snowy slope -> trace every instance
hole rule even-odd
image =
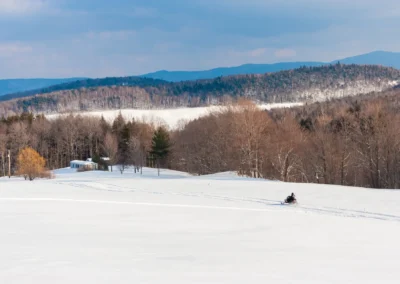
[[[84,116],[92,116],[99,117],[103,116],[105,120],[111,122],[121,113],[124,118],[128,120],[134,119],[151,123],[167,125],[172,129],[178,128],[181,122],[187,122],[209,114],[210,113],[220,108],[215,106],[211,106],[209,107],[183,108],[169,109],[153,109],[149,110],[135,109],[107,110],[103,111],[95,111],[74,113]],[[303,103],[281,103],[277,104],[259,104],[260,109],[284,108],[303,105]],[[44,115],[49,119],[54,119],[61,116],[66,116],[70,113],[64,114],[52,114]]]
[[[55,179],[30,182],[15,178],[0,178],[0,283],[256,283],[398,283],[400,272],[398,268],[400,229],[400,192],[388,190],[372,190],[334,186],[289,184],[280,182],[264,181],[240,177],[231,172],[199,177],[180,172],[163,170],[159,178],[153,169],[145,169],[143,176],[128,171],[122,175],[118,172],[111,173],[93,172],[77,173],[69,169],[57,170]],[[295,207],[280,205],[280,201],[293,191],[298,195],[300,205]]]

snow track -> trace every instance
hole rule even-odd
[[[190,208],[197,209],[205,209],[226,210],[247,211],[266,212],[270,212],[273,210],[261,209],[256,209],[235,207],[231,207],[205,206],[196,205],[174,204],[154,203],[132,202],[113,201],[97,200],[88,200],[66,199],[42,198],[0,198],[0,202],[3,201],[28,202],[60,202],[83,203],[91,203],[104,204],[127,205],[142,206],[165,207]]]
[[[268,207],[271,206],[278,206],[282,208],[273,207],[276,209],[260,209],[240,207],[216,206],[204,206],[196,205],[178,204],[156,203],[132,202],[117,201],[74,199],[39,198],[0,198],[0,202],[12,201],[17,202],[59,202],[82,203],[112,204],[119,205],[146,206],[171,207],[183,208],[202,209],[227,210],[247,211],[266,212],[270,212],[278,210],[282,212],[286,211],[287,212],[309,214],[327,214],[333,216],[351,218],[362,218],[386,221],[400,222],[400,216],[370,212],[345,209],[324,207],[317,207],[303,206],[298,204],[293,206],[287,205],[282,205],[280,201],[275,201],[259,199],[244,199],[207,195],[181,194],[176,194],[174,195],[179,195],[193,197],[204,197],[212,199],[229,201],[252,202],[262,204]],[[149,192],[152,194],[164,194],[159,192]]]
[[[210,209],[268,212],[275,210],[297,213],[310,214],[324,214],[338,217],[353,218],[360,218],[380,220],[385,221],[400,222],[400,216],[376,212],[357,210],[342,208],[326,207],[312,206],[301,203],[293,206],[282,205],[280,200],[274,200],[262,198],[256,198],[236,197],[219,195],[215,195],[203,192],[191,192],[179,191],[181,192],[146,189],[136,187],[124,186],[109,183],[112,181],[104,182],[96,182],[89,180],[87,181],[72,181],[57,182],[57,184],[70,186],[83,189],[83,188],[95,190],[114,192],[135,193],[135,192],[153,195],[165,195],[180,196],[194,198],[201,198],[231,202],[234,202],[239,205],[246,203],[250,203],[261,205],[266,208],[257,208],[259,209],[240,207],[202,206],[198,205],[178,204],[152,203],[130,202],[95,200],[54,199],[44,198],[18,199],[18,198],[11,199],[0,199],[0,201],[38,201],[77,202],[113,204],[147,206],[176,207],[187,208]]]

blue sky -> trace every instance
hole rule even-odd
[[[400,39],[397,35],[400,27],[400,3],[396,0],[292,0],[288,1],[272,0],[130,0],[0,0],[0,78],[45,77],[51,78],[85,76],[94,77],[136,75],[164,69],[169,70],[200,70],[223,66],[234,66],[246,63],[271,63],[285,61],[328,61],[377,50],[400,51]]]

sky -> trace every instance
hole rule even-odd
[[[109,0],[0,0],[0,78],[35,78],[96,77],[138,75],[160,70],[202,70],[225,66],[235,66],[247,63],[269,63],[293,61],[320,61],[327,62],[377,50],[400,51],[400,39],[397,35],[400,24],[400,3],[396,0],[293,0],[287,1],[269,0]]]

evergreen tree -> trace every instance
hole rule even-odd
[[[102,159],[99,154],[94,154],[93,158],[92,159],[93,162],[98,164],[98,170],[108,171],[108,166],[107,162]]]
[[[121,132],[126,123],[124,118],[120,112],[118,116],[114,119],[112,126],[112,131],[117,135]]]
[[[117,138],[118,147],[117,160],[121,173],[122,174],[126,167],[130,162],[130,155],[129,142],[131,135],[131,122],[126,122],[121,113],[115,118],[112,127],[112,132]]]
[[[169,134],[168,133],[163,127],[159,127],[155,132],[152,139],[152,147],[150,153],[156,160],[157,164],[158,172],[158,176],[160,173],[160,162],[166,161],[165,160],[170,152],[170,147],[171,147]]]
[[[130,151],[129,142],[131,135],[131,123],[129,122],[120,130],[122,131],[119,133],[118,150],[119,151],[118,158],[119,156],[118,161],[120,167],[121,173],[122,174],[126,166],[128,166],[131,162],[131,155]]]
[[[103,115],[102,115],[100,119],[100,127],[104,135],[109,131],[111,131],[111,127],[110,126],[104,118]],[[114,123],[116,123],[115,120]]]

